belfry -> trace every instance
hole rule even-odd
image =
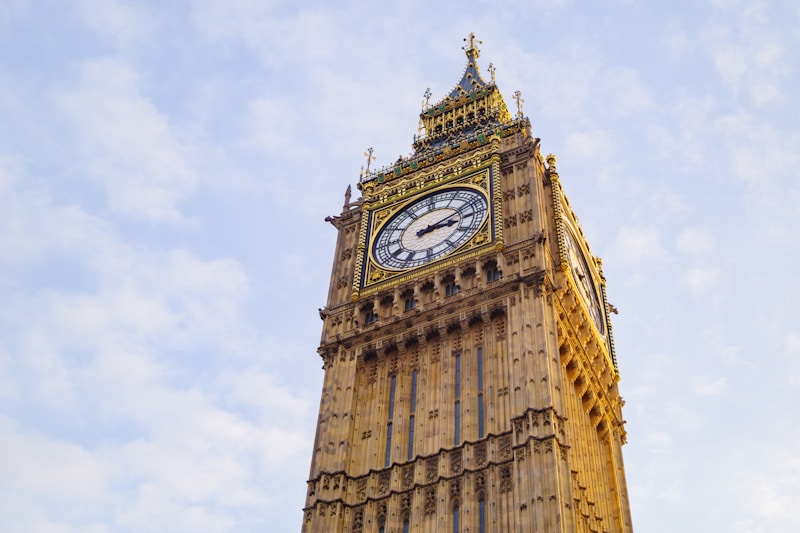
[[[342,213],[327,219],[338,231],[327,305],[319,311],[324,324],[319,352],[323,362],[324,378],[302,529],[305,533],[510,532],[632,532],[632,527],[621,448],[626,438],[617,383],[619,378],[601,261],[593,255],[564,192],[553,155],[543,157],[517,91],[515,115],[509,111],[497,87],[492,66],[488,82],[478,71],[478,43],[471,34],[464,47],[468,62],[461,80],[445,98],[432,104],[427,90],[412,154],[380,169],[371,169],[372,151],[358,184],[362,197],[351,203],[349,188]]]

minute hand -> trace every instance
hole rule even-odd
[[[453,218],[453,214],[436,223],[429,225],[422,229],[417,232],[417,236],[420,237],[427,233],[439,228],[444,227],[448,227],[458,222]]]

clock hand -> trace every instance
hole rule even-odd
[[[458,222],[456,219],[452,218],[453,214],[436,223],[429,225],[425,228],[422,229],[417,232],[417,236],[420,237],[436,229],[447,226],[448,227]]]

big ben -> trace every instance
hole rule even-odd
[[[342,212],[327,219],[339,231],[327,303],[320,313],[324,325],[319,350],[323,363],[324,378],[302,527],[303,533],[422,532],[632,532],[622,453],[626,437],[618,387],[619,378],[601,261],[591,251],[562,187],[554,155],[543,156],[517,92],[517,113],[508,110],[490,67],[488,81],[480,72],[478,43],[471,35],[465,42],[467,66],[455,89],[435,104],[427,91],[412,154],[374,171],[369,162],[358,183],[362,198],[351,203],[349,189]]]

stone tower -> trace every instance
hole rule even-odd
[[[305,533],[370,532],[632,532],[621,448],[625,441],[616,361],[601,261],[593,256],[561,186],[554,156],[542,157],[516,92],[518,113],[511,115],[493,79],[486,81],[478,71],[479,50],[472,35],[466,42],[467,66],[460,82],[437,104],[424,103],[413,154],[377,171],[368,168],[359,181],[362,198],[351,203],[348,189],[342,214],[327,218],[339,231],[326,307],[320,311],[324,324],[319,352],[325,373],[302,529]]]

